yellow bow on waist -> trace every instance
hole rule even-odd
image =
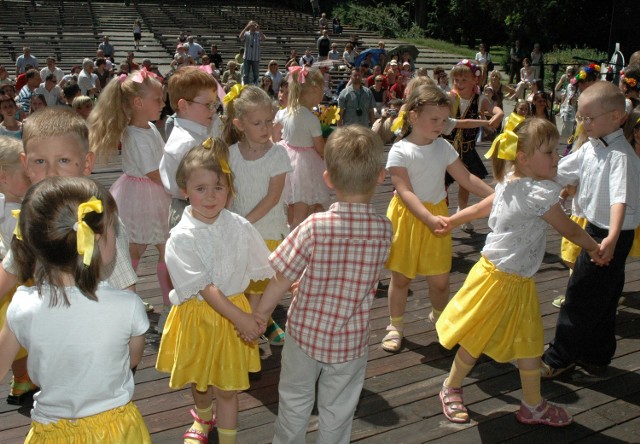
[[[495,138],[489,151],[485,154],[485,158],[489,159],[493,157],[496,149],[498,149],[497,157],[504,160],[512,161],[516,159],[518,137],[514,130],[519,124],[526,119],[515,112],[510,114],[510,115],[506,122],[504,132]]]
[[[16,237],[18,240],[22,240],[21,229],[20,231],[19,221],[20,209],[15,209],[11,211],[12,217],[13,217],[17,220],[15,228],[13,233]]]
[[[84,220],[85,215],[91,212],[102,213],[103,211],[103,206],[101,201],[95,197],[93,195],[88,201],[80,204],[77,212],[78,220],[74,227],[77,232],[77,253],[83,256],[83,264],[89,267],[94,249],[95,236],[94,232]]]

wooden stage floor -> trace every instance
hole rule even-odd
[[[412,443],[435,442],[467,443],[524,442],[568,442],[595,443],[640,442],[640,260],[629,259],[624,294],[626,299],[619,309],[617,324],[617,353],[606,376],[595,380],[579,370],[557,381],[543,381],[542,390],[545,397],[568,407],[575,419],[575,423],[563,429],[520,425],[514,418],[521,396],[518,372],[513,364],[499,364],[483,358],[465,381],[465,400],[473,420],[467,425],[452,425],[442,415],[438,392],[452,361],[453,353],[442,348],[438,343],[434,327],[427,319],[430,308],[425,280],[419,277],[412,284],[413,295],[409,297],[406,316],[406,337],[400,354],[384,352],[379,345],[388,321],[386,294],[378,294],[371,313],[371,335],[366,379],[353,424],[352,442],[381,443]],[[154,367],[160,338],[152,328],[147,335],[145,354],[136,374],[135,402],[145,418],[154,443],[177,443],[191,420],[189,413],[192,403],[190,390],[171,391],[168,385],[168,375],[157,372]],[[240,394],[239,442],[249,444],[270,443],[277,411],[277,387],[280,368],[280,349],[262,343],[261,348],[263,370],[252,382],[251,389]],[[559,257],[560,237],[550,229],[545,258],[536,279],[547,342],[553,337],[558,311],[550,302],[565,291],[568,274]],[[451,295],[459,289],[468,271],[477,260],[488,230],[485,219],[476,223],[476,234],[470,236],[456,229],[453,233],[453,267],[451,275]],[[18,443],[23,441],[29,429],[28,407],[20,409],[6,404],[8,377],[0,387],[0,443]],[[156,306],[156,312],[149,315],[153,327],[157,321],[162,302],[155,274],[156,251],[151,248],[145,255],[139,269],[138,292],[142,298]],[[374,204],[383,215],[393,191],[388,177],[375,195]],[[110,185],[119,174],[116,161],[93,176],[100,181]],[[289,299],[285,298],[273,316],[284,326]],[[308,430],[308,442],[316,442],[317,418],[312,415]],[[450,212],[455,211],[456,185],[451,188]],[[389,272],[385,271],[382,279],[388,283]],[[481,144],[479,151],[485,152],[488,144]],[[214,432],[209,442],[217,442]]]

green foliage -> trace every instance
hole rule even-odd
[[[410,1],[400,5],[394,4],[376,3],[372,6],[359,5],[354,2],[343,3],[333,8],[333,14],[339,16],[342,23],[347,23],[351,26],[364,29],[378,32],[387,38],[420,37],[424,36],[424,31],[413,23],[412,19],[409,14]]]
[[[590,48],[562,48],[545,54],[545,86],[553,87],[553,76],[552,69],[554,64],[559,64],[558,79],[568,65],[572,65],[580,67],[596,61],[608,60],[608,56],[605,52]]]

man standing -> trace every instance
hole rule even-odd
[[[30,47],[23,47],[23,54],[16,58],[16,78],[27,70],[27,65],[29,65],[33,68],[38,68],[39,66],[37,58],[31,55]]]
[[[312,9],[312,13],[313,17],[314,20],[321,15],[320,14],[319,0],[310,0],[311,5]]]
[[[340,126],[345,125],[358,124],[370,128],[374,120],[374,111],[376,104],[374,97],[370,89],[362,86],[362,76],[358,67],[351,70],[350,84],[339,94],[338,103],[341,119]]]
[[[46,58],[46,66],[40,71],[40,75],[41,79],[46,79],[50,74],[54,74],[57,81],[61,80],[64,75],[62,70],[56,66],[56,60],[54,56],[50,56]]]
[[[187,50],[190,57],[197,63],[201,60],[200,59],[205,52],[202,46],[198,43],[194,41],[194,36],[189,36],[187,43]]]
[[[317,47],[319,58],[320,60],[324,60],[328,58],[329,53],[331,46],[331,41],[328,35],[328,30],[322,30],[322,35],[318,38],[317,43]]]
[[[260,62],[260,43],[265,40],[266,36],[259,30],[259,26],[256,21],[251,20],[239,34],[239,40],[245,43],[244,52],[244,60],[242,69],[243,75],[243,84],[249,84],[250,73],[254,74],[252,80],[254,84],[257,84],[260,78],[259,62]]]
[[[31,97],[35,94],[35,90],[40,86],[41,80],[39,72],[37,69],[29,69],[26,73],[26,84],[22,88],[19,93],[17,99],[17,103],[19,104],[21,111],[27,113],[30,111],[31,103]]]
[[[520,41],[516,39],[514,46],[510,51],[510,72],[509,83],[512,84],[515,75],[516,83],[520,82],[521,79],[520,74],[520,69],[522,65],[522,61],[524,57],[524,51],[520,47]]]
[[[114,58],[115,50],[114,46],[109,42],[109,36],[105,35],[104,37],[103,35],[103,42],[99,44],[98,49],[102,50],[104,54],[105,58],[106,57],[113,62]]]

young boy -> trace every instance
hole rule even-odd
[[[89,152],[88,129],[83,119],[72,109],[65,107],[46,107],[30,116],[23,126],[23,145],[22,162],[27,175],[33,185],[46,178],[56,176],[75,177],[88,176],[91,172],[95,159],[94,153]],[[113,267],[107,270],[104,277],[113,288],[135,291],[137,276],[132,267],[129,253],[128,238],[124,225],[118,219],[116,246],[116,256]],[[4,298],[7,294],[18,282],[16,265],[11,251],[9,250],[0,267],[0,299]],[[28,379],[25,368],[25,375],[14,374],[14,382],[9,397],[13,404],[20,404],[29,392],[36,388]],[[154,308],[147,305],[147,312]]]
[[[216,113],[218,105],[217,84],[211,75],[194,67],[184,67],[177,70],[168,81],[168,92],[172,108],[177,112],[173,128],[164,148],[164,153],[159,166],[160,177],[165,188],[172,197],[169,215],[169,227],[173,228],[179,221],[187,203],[176,182],[176,172],[183,157],[190,149],[201,143],[213,133],[214,137],[221,133],[220,129],[221,123]]]
[[[273,443],[304,442],[307,424],[315,399],[315,387],[318,380],[319,442],[348,443],[351,435],[352,420],[364,380],[368,348],[370,310],[380,272],[388,256],[392,235],[391,222],[383,215],[376,215],[370,201],[377,185],[384,181],[382,140],[369,129],[355,125],[339,128],[329,138],[325,148],[326,170],[323,175],[327,185],[335,191],[337,200],[327,212],[313,214],[292,232],[269,258],[277,274],[268,286],[256,310],[256,317],[267,320],[283,295],[296,280],[300,279],[288,312],[287,335],[283,352],[279,391],[279,410]]]
[[[586,231],[601,244],[600,255],[609,266],[600,267],[591,262],[586,252],[582,251],[577,258],[574,271],[569,279],[565,301],[560,310],[554,339],[543,356],[542,378],[553,378],[579,365],[590,374],[603,374],[610,363],[616,349],[615,328],[616,307],[624,286],[625,274],[625,262],[633,242],[634,230],[640,222],[640,160],[626,140],[620,127],[625,115],[624,95],[610,82],[597,81],[580,95],[578,102],[577,121],[581,123],[588,140],[580,149],[562,159],[558,166],[557,180],[563,185],[580,185],[576,198],[587,220]]]
[[[458,63],[451,71],[454,87],[452,91],[452,104],[451,117],[457,119],[478,119],[483,115],[487,114],[492,116],[491,121],[497,123],[491,127],[496,128],[502,120],[504,113],[498,106],[492,106],[486,96],[477,93],[477,84],[481,71],[476,65],[465,59]],[[458,152],[463,163],[470,172],[483,180],[488,173],[475,148],[478,132],[478,128],[455,128],[447,138]],[[464,209],[468,206],[469,191],[459,186],[458,197],[458,209]],[[474,231],[472,223],[466,223],[460,228],[469,234]],[[447,173],[445,180],[447,187],[453,183],[453,178]]]

